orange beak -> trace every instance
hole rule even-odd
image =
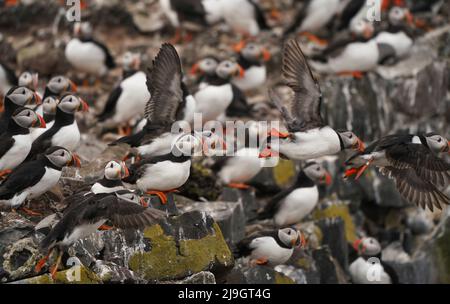
[[[263,48],[262,53],[262,57],[265,62],[269,61],[271,58],[271,53],[265,48]]]
[[[200,74],[201,71],[198,63],[196,63],[193,65],[192,66],[190,70],[190,74],[192,75],[195,75]]]
[[[357,137],[357,141],[352,148],[355,150],[359,151],[360,152],[364,152],[365,148],[364,142],[358,138]]]
[[[443,148],[442,152],[449,152],[450,155],[450,141],[448,141],[447,146]]]
[[[141,196],[140,200],[141,206],[145,208],[148,208],[149,204],[148,203],[143,196],[142,198]]]
[[[80,159],[77,154],[73,153],[72,155],[72,159],[70,164],[76,167],[81,167],[81,163]]]
[[[272,8],[270,11],[270,15],[268,16],[274,20],[280,20],[281,18],[281,14],[279,10],[275,8]]]
[[[366,26],[363,32],[363,34],[364,38],[368,39],[372,37],[373,33],[373,30],[368,26]]]
[[[332,182],[332,178],[330,174],[330,173],[326,172],[324,176],[324,178],[325,184],[329,186],[329,184],[330,186]]]
[[[238,53],[245,47],[246,43],[246,41],[242,40],[241,41],[233,46],[233,50]]]
[[[69,86],[68,91],[75,92],[77,92],[78,88],[76,84],[71,80],[69,80]]]
[[[36,114],[38,118],[39,119],[35,122],[38,123],[39,123],[39,128],[46,128],[46,123],[44,119],[41,115],[37,114]]]
[[[258,157],[261,158],[266,158],[275,157],[279,156],[279,152],[278,154],[277,152],[272,150],[271,148],[267,147],[260,152]]]
[[[362,239],[357,239],[355,242],[354,240],[353,247],[356,251],[359,251],[360,248],[359,248],[362,241]]]
[[[34,92],[33,95],[35,100],[35,104],[38,105],[42,103],[42,99],[41,98],[37,92]]]
[[[385,12],[389,9],[391,0],[383,0],[381,5],[381,9],[384,13]]]
[[[408,24],[411,25],[415,25],[414,21],[414,17],[409,11],[405,13],[405,17]]]
[[[275,137],[282,138],[286,138],[290,137],[290,133],[284,132],[279,132],[281,131],[274,129],[276,128],[272,128],[269,132],[269,135]]]
[[[238,67],[237,74],[239,78],[243,78],[245,74],[245,70],[241,67],[243,66],[238,65]]]
[[[129,175],[129,170],[124,162],[122,162],[122,170],[121,175],[122,173],[122,178],[125,178],[129,176],[130,174]]]
[[[89,108],[89,104],[88,106],[87,102],[80,98],[80,102],[81,101],[79,110],[80,110],[84,112],[88,112]]]

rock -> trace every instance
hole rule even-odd
[[[97,258],[102,250],[104,249],[105,245],[105,241],[102,234],[105,233],[99,233],[95,233],[84,239],[79,240],[68,249],[68,254],[72,257],[76,257],[80,259],[82,264],[88,267],[96,262]]]
[[[144,230],[144,242],[148,242],[149,246],[140,252],[134,253],[130,258],[128,265],[130,269],[140,276],[149,281],[160,280],[168,280],[179,279],[200,271],[208,270],[216,274],[232,267],[234,262],[233,256],[224,239],[218,224],[209,216],[203,212],[193,211],[174,217],[168,219],[167,223],[155,225]]]
[[[100,284],[101,282],[100,278],[94,273],[85,267],[77,265],[70,268],[66,270],[57,272],[56,277],[53,281],[50,274],[44,274],[36,277],[28,278],[23,280],[12,282],[14,284]]]
[[[164,205],[158,196],[154,195],[149,198],[149,206],[154,207],[152,208],[158,209],[164,211],[169,215],[179,215],[180,213],[177,207],[176,201],[173,193],[166,193],[167,201]]]
[[[102,252],[102,259],[109,262],[112,262],[120,266],[127,267],[129,262],[130,257],[135,253],[144,250],[148,250],[150,245],[144,239],[142,231],[132,230],[112,230],[103,232],[102,239],[104,243],[104,248]]]
[[[127,268],[116,264],[115,263],[101,260],[97,260],[95,264],[92,268],[92,270],[103,283],[115,283],[128,284],[135,283],[133,284],[140,283],[146,283],[142,279],[138,278],[134,273]]]
[[[40,254],[38,249],[38,245],[34,238],[27,237],[19,240],[11,244],[5,248],[5,252],[3,255],[3,260],[2,267],[4,271],[8,274],[8,280],[15,280],[28,277],[34,273],[34,268],[40,258]]]
[[[196,210],[204,212],[213,218],[215,222],[217,222],[222,232],[225,239],[228,244],[235,244],[245,237],[245,216],[242,204],[242,202],[198,202],[192,203],[183,207],[183,212],[188,212]]]
[[[170,283],[181,284],[216,284],[216,282],[214,274],[208,271],[202,271],[198,273],[197,273],[185,278],[184,280],[170,282]]]
[[[280,272],[276,271],[271,268],[263,266],[254,266],[256,267],[251,267],[244,270],[243,271],[247,284],[295,284],[294,280]]]
[[[213,201],[217,200],[221,192],[221,188],[217,185],[215,176],[213,172],[209,169],[205,167],[199,162],[193,162],[191,167],[190,176],[188,180],[180,189],[180,194],[191,199],[196,200],[204,200]]]
[[[222,194],[220,195],[219,200],[227,202],[233,202],[240,203],[243,207],[245,216],[247,221],[250,221],[256,219],[257,215],[258,206],[256,201],[255,194],[254,190],[250,188],[250,189],[241,190],[239,189],[224,187]]]
[[[294,162],[289,160],[280,159],[278,164],[274,167],[266,167],[261,170],[260,173],[251,180],[249,184],[255,187],[258,191],[263,193],[274,194],[280,191],[280,189],[286,187],[292,183],[296,176],[296,167]]]
[[[323,247],[313,251],[313,257],[319,270],[320,276],[320,284],[342,284],[347,282],[345,275],[339,264],[332,256],[329,247],[325,245]]]
[[[322,240],[322,244],[328,246],[333,257],[337,260],[344,271],[348,271],[348,245],[345,234],[345,226],[344,221],[340,218],[333,218],[329,219],[325,219],[321,220],[318,224],[322,232],[323,237]]]
[[[297,284],[307,284],[307,281],[306,276],[303,270],[290,265],[279,265],[274,268],[277,272],[283,273],[286,276],[290,278]]]

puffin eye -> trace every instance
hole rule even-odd
[[[320,167],[317,167],[316,171],[320,171]]]
[[[351,140],[353,138],[353,134],[350,134],[349,137]]]
[[[61,152],[60,156],[63,157],[65,153],[63,152],[65,151]]]
[[[110,168],[113,168],[114,166],[112,162],[110,165]]]
[[[442,138],[438,138],[437,142],[440,143],[442,140]]]
[[[287,234],[290,235],[291,235],[291,231],[289,230]]]

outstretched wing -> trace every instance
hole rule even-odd
[[[176,49],[170,44],[164,43],[161,48],[153,63],[153,68],[147,72],[147,86],[150,93],[151,97],[146,106],[145,111],[145,116],[152,124],[163,125],[173,123],[176,119],[176,113],[179,106],[183,101],[182,78],[181,62]]]
[[[288,127],[293,129],[289,131],[305,131],[324,126],[320,111],[322,96],[319,84],[313,75],[299,44],[295,39],[291,39],[286,44],[284,48],[282,71],[282,75],[286,85],[290,87],[295,93],[294,97],[291,101],[290,108],[290,112],[295,121]]]

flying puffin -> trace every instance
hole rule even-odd
[[[20,107],[28,105],[39,104],[41,101],[40,97],[36,93],[25,87],[12,87],[7,93],[4,98],[4,112],[0,114],[0,134],[4,132],[7,128],[11,117],[14,112]]]
[[[21,107],[16,110],[11,117],[6,131],[0,135],[0,177],[10,173],[15,168],[23,162],[31,149],[32,141],[29,128],[40,127],[45,128],[45,122],[42,117],[37,114],[32,110],[27,108]]]
[[[235,91],[231,82],[233,77],[244,77],[244,70],[239,64],[226,59],[225,61],[220,62],[216,69],[216,77],[210,80],[209,85],[199,90],[193,95],[196,102],[195,107],[195,113],[199,113],[202,114],[202,121],[205,122],[224,118],[226,110],[230,105],[235,97]]]
[[[4,96],[12,87],[17,85],[18,83],[18,79],[15,73],[12,69],[2,62],[0,62],[0,95]]]
[[[57,106],[54,123],[51,128],[46,131],[33,141],[32,147],[27,159],[32,159],[37,156],[37,154],[41,153],[51,146],[61,146],[73,152],[78,146],[80,141],[80,133],[77,122],[75,118],[75,111],[88,111],[88,106],[86,102],[77,96],[70,94],[66,94],[61,99]]]
[[[284,51],[282,73],[286,85],[292,89],[295,93],[294,97],[291,101],[290,112],[282,105],[278,97],[272,92],[272,98],[275,104],[281,112],[282,116],[285,121],[289,134],[283,134],[276,130],[271,130],[271,136],[277,137],[281,137],[277,144],[272,142],[261,153],[261,157],[269,157],[278,153],[294,160],[306,160],[323,156],[335,154],[345,149],[352,149],[361,151],[365,148],[363,143],[352,131],[337,131],[324,123],[320,113],[320,108],[322,100],[322,95],[319,84],[314,77],[310,69],[298,43],[296,40],[289,40],[286,44]]]
[[[264,231],[255,233],[246,238],[245,238],[238,243],[236,253],[240,257],[250,256],[251,263],[255,263],[259,265],[264,265],[275,266],[286,263],[292,255],[295,247],[301,246],[305,246],[305,240],[303,235],[301,232],[291,228],[286,228],[278,230]]]
[[[264,84],[266,80],[266,69],[265,62],[269,61],[271,57],[270,52],[265,48],[255,43],[250,42],[244,45],[242,44],[235,46],[235,50],[239,55],[237,62],[244,70],[244,74],[242,78],[237,78],[233,79],[233,83],[240,89],[244,91],[250,90],[258,88]]]
[[[257,36],[261,31],[270,29],[263,12],[260,7],[257,0],[219,0],[221,5],[223,19],[226,23],[234,32],[242,34],[245,36]]]
[[[321,44],[326,44],[326,41],[314,35],[330,23],[335,15],[338,13],[341,8],[340,0],[308,0],[304,2],[303,7],[300,9],[295,17],[294,21],[284,32],[285,36],[295,31],[312,41]]]
[[[85,238],[94,233],[106,222],[109,221],[116,227],[122,229],[142,229],[164,219],[166,214],[159,210],[151,208],[146,208],[137,204],[136,199],[132,200],[126,195],[116,193],[112,193],[108,195],[100,198],[94,197],[79,204],[64,214],[62,218],[52,229],[42,241],[40,244],[40,249],[49,253],[37,263],[35,270],[38,274],[47,261],[54,249],[57,248],[59,252],[55,265],[51,269],[51,274],[54,279],[57,271],[63,255],[67,248],[79,240]]]
[[[116,126],[129,127],[129,122],[133,119],[140,117],[144,112],[146,104],[151,97],[146,84],[147,78],[145,72],[138,70],[133,73],[128,72],[128,76],[120,82],[120,83],[110,94],[103,110],[97,117],[100,122],[111,123]],[[129,134],[130,130],[126,131],[122,131],[121,133]]]
[[[294,184],[273,197],[268,203],[259,217],[261,219],[268,218],[273,218],[276,226],[281,227],[297,224],[311,212],[316,206],[319,200],[319,191],[317,185],[319,183],[331,184],[331,175],[318,163],[314,161],[308,161],[298,175]]]
[[[382,173],[394,179],[398,190],[403,198],[425,209],[427,207],[432,211],[434,206],[441,210],[442,205],[450,204],[450,199],[437,188],[447,186],[450,179],[450,165],[443,160],[435,156],[432,152],[448,152],[450,144],[446,139],[435,133],[431,133],[424,135],[389,135],[369,145],[365,151],[354,155],[346,161],[346,165],[360,168],[354,168],[346,171],[346,177],[355,174],[358,179],[364,171],[372,164],[380,168]]]
[[[0,186],[0,204],[8,206],[14,209],[18,208],[26,201],[37,197],[44,193],[56,185],[60,178],[62,168],[69,165],[79,166],[80,162],[76,155],[61,147],[55,146],[46,150],[44,154],[40,155],[36,160],[25,162],[12,171],[11,173]]]
[[[75,37],[70,40],[65,49],[65,55],[70,64],[79,71],[98,76],[103,76],[111,69],[115,68],[116,65],[114,59],[105,45],[97,41],[92,38],[92,29],[90,24],[85,22],[81,23],[77,22],[74,26],[74,35]]]
[[[42,111],[44,120],[46,124],[45,128],[32,129],[31,132],[31,136],[33,141],[53,126],[57,108],[58,102],[59,104],[59,100],[57,97],[53,96],[49,96],[42,100]]]
[[[360,284],[398,284],[398,276],[393,268],[382,260],[381,253],[381,246],[377,240],[371,237],[365,237],[355,241],[353,245],[354,249],[360,256],[350,263],[349,269],[350,275],[353,283]]]
[[[188,23],[191,23],[191,27],[195,24],[201,26],[206,26],[219,22],[222,16],[220,0],[160,0],[160,5],[164,14],[169,21],[172,27],[176,29],[175,37],[172,39],[174,44],[179,42],[183,38],[190,40],[190,35],[183,37],[182,27],[190,28]]]
[[[138,154],[142,156],[155,156],[164,155],[170,153],[172,144],[180,135],[179,129],[172,131],[173,123],[180,120],[187,121],[192,121],[195,107],[195,100],[189,92],[186,85],[182,82],[183,74],[181,68],[181,61],[175,48],[170,43],[164,43],[153,62],[153,67],[147,75],[147,86],[151,97],[146,105],[144,116],[147,121],[142,130],[132,135],[123,137],[109,144],[112,145],[127,144],[136,149]]]

